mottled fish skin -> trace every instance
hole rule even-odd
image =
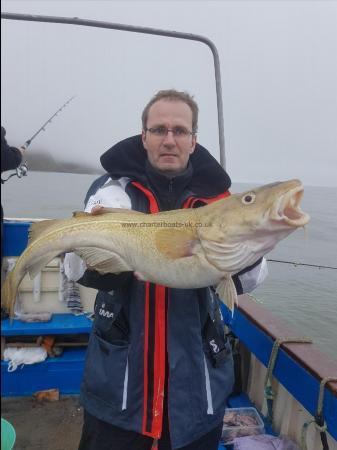
[[[306,225],[310,217],[300,210],[299,205],[303,192],[302,183],[298,180],[290,180],[260,187],[241,194],[236,194],[196,209],[184,209],[152,214],[145,214],[133,211],[118,209],[103,209],[100,214],[74,213],[74,217],[66,220],[53,220],[38,222],[31,227],[29,245],[18,259],[14,269],[7,278],[2,288],[2,305],[13,314],[14,304],[18,288],[27,271],[32,278],[50,261],[57,256],[67,252],[73,252],[82,257],[88,267],[96,270],[101,273],[119,273],[125,271],[134,271],[140,279],[174,288],[197,288],[215,285],[220,298],[233,310],[236,299],[236,292],[231,275],[250,265],[266,254],[281,240],[297,228]]]

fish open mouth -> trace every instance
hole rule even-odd
[[[303,196],[303,185],[302,185],[290,190],[281,196],[275,203],[272,208],[271,213],[271,219],[278,221],[282,221],[290,226],[299,227],[303,226],[307,224],[310,218],[308,214],[302,211],[300,207],[300,203]]]

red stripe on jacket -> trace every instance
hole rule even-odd
[[[154,355],[149,355],[149,329],[150,325],[149,321],[150,303],[150,289],[151,283],[145,282],[145,302],[144,306],[145,310],[144,347],[144,383],[143,394],[144,392],[143,406],[142,434],[149,436],[156,439],[160,438],[162,431],[164,391],[166,367],[166,302],[166,287],[161,285],[155,285],[155,316],[155,336]],[[230,195],[229,190],[214,197],[210,198],[190,197],[183,203],[183,208],[191,208],[199,201],[208,204],[226,197]],[[138,182],[133,181],[132,184],[144,193],[149,202],[150,213],[155,213],[159,212],[159,206],[153,193]],[[154,357],[154,373],[153,380],[150,381],[148,371],[150,357]],[[153,398],[151,411],[149,408],[151,401],[149,396],[149,383],[153,383]],[[149,430],[148,417],[153,419]]]
[[[229,191],[224,191],[226,192],[222,193],[215,197],[210,198],[204,197],[206,198],[198,197],[190,197],[184,202],[183,207],[184,208],[193,208],[196,202],[200,201],[206,204],[209,204],[221,199],[225,198],[231,195]]]
[[[145,286],[146,291],[145,308],[145,321],[144,344],[144,396],[143,419],[142,434],[156,438],[160,438],[162,429],[163,407],[165,376],[166,326],[165,313],[166,308],[165,301],[165,286],[159,285],[155,285],[155,336],[154,359],[154,375],[153,380],[148,380],[149,340],[149,321],[150,283],[146,281]],[[141,184],[137,182],[132,182],[132,184],[143,192],[149,201],[150,210],[151,214],[159,212],[159,206],[152,192],[146,188]],[[152,411],[148,411],[148,386],[150,381],[154,384],[153,389],[153,394]],[[147,420],[149,412],[152,416],[152,423],[151,430],[148,430],[148,422]]]

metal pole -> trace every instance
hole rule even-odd
[[[172,31],[158,29],[147,27],[143,27],[121,24],[117,24],[108,22],[75,18],[57,17],[49,16],[8,13],[3,12],[0,16],[4,19],[53,23],[68,24],[125,31],[163,36],[198,41],[204,43],[211,49],[214,62],[217,104],[218,118],[219,140],[220,156],[220,163],[224,169],[226,168],[225,153],[224,126],[223,112],[222,93],[221,83],[220,62],[217,48],[211,40],[203,36],[194,34]]]

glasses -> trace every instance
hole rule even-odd
[[[186,138],[196,133],[190,131],[184,127],[180,126],[176,126],[170,129],[164,126],[160,126],[156,127],[150,128],[145,128],[145,131],[147,131],[153,135],[157,137],[159,137],[163,138],[167,136],[168,132],[172,132],[174,138],[178,139],[180,139]]]

